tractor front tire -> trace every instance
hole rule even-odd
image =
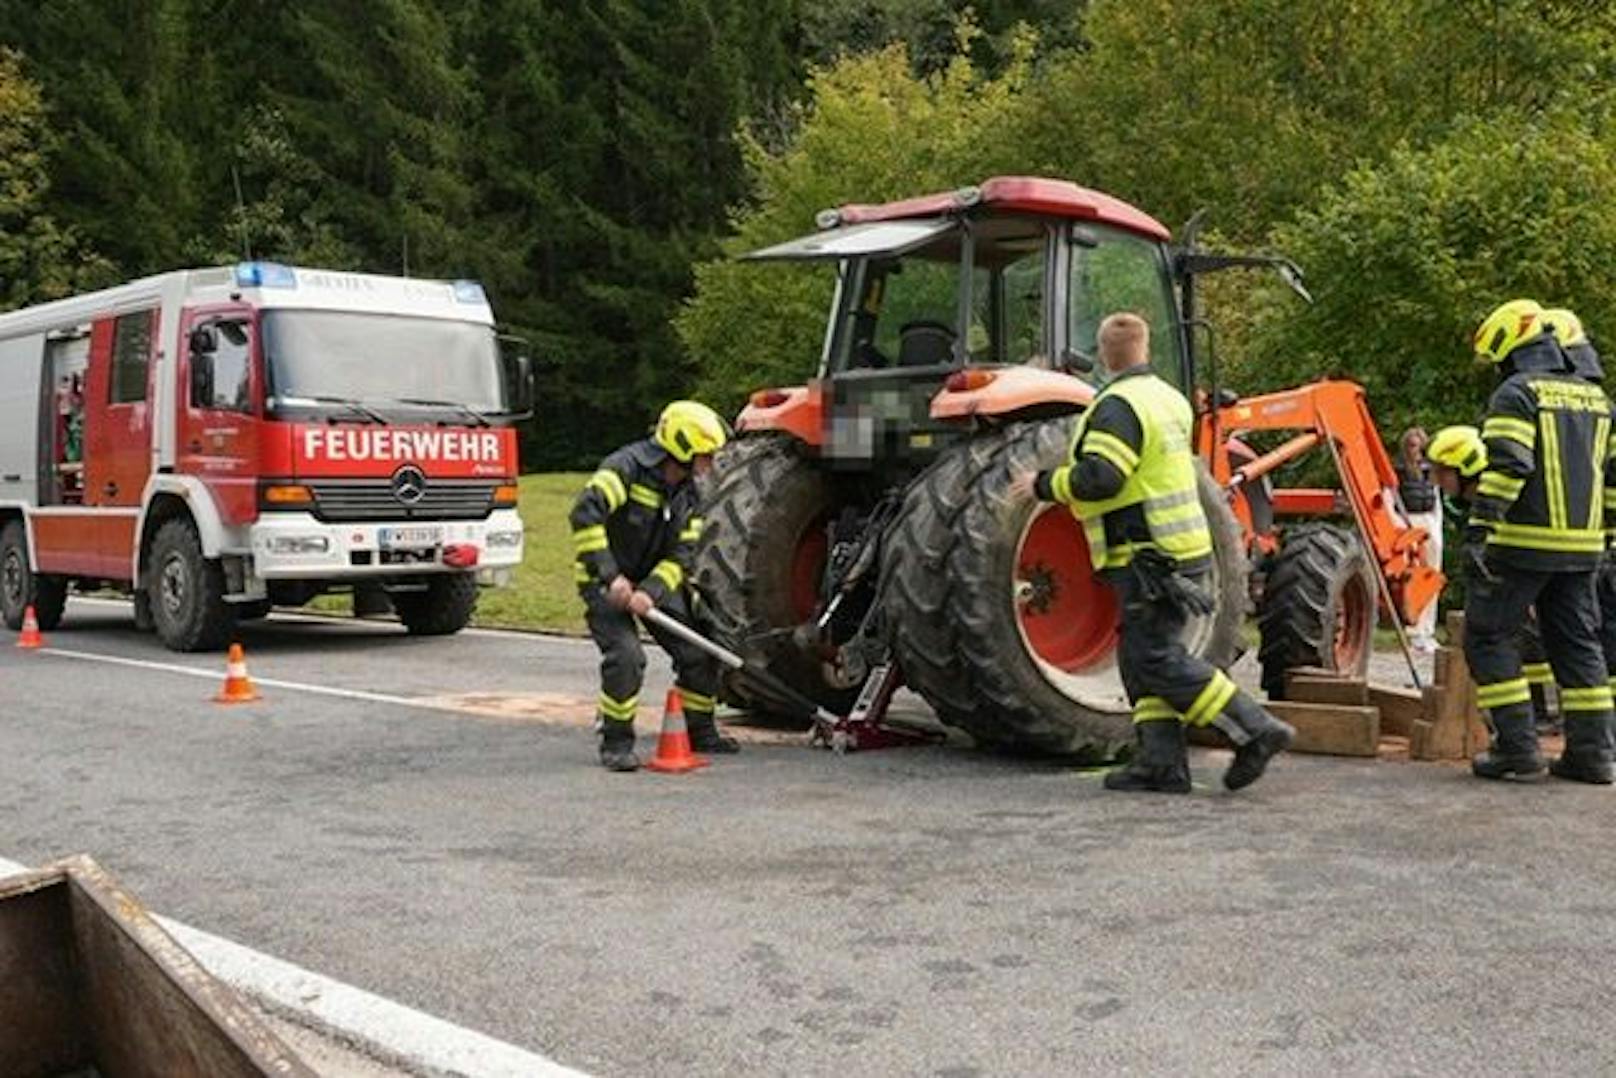
[[[1357,538],[1343,528],[1317,523],[1286,532],[1280,551],[1273,558],[1265,579],[1259,619],[1261,642],[1259,651],[1263,687],[1271,698],[1283,699],[1286,670],[1301,666],[1317,667],[1360,678],[1367,672],[1378,605],[1374,570]]]
[[[819,658],[798,648],[789,632],[813,616],[823,576],[827,546],[826,524],[836,509],[833,491],[823,471],[801,453],[795,439],[771,433],[742,436],[719,453],[703,504],[704,528],[694,561],[693,586],[698,595],[697,617],[716,640],[751,662],[759,663],[790,687],[836,713],[844,713],[856,699],[858,687],[842,687],[827,680]],[[726,672],[721,695],[732,704],[768,713],[794,710]]]
[[[931,704],[942,722],[968,732],[980,746],[1003,751],[1106,759],[1132,741],[1131,717],[1114,664],[1117,617],[1113,594],[1093,573],[1080,529],[1065,508],[1013,497],[1009,488],[1015,474],[1054,468],[1067,458],[1075,416],[1021,423],[962,445],[944,457],[911,489],[887,553],[884,597],[888,635],[909,684]],[[1246,562],[1239,526],[1221,490],[1202,469],[1198,478],[1201,500],[1214,533],[1216,612],[1185,630],[1191,650],[1222,666],[1237,658],[1245,606]]]

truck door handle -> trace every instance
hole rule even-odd
[[[110,481],[104,485],[103,490],[106,496],[111,497],[115,497],[118,492],[118,486],[116,482]]]
[[[201,452],[203,448],[203,444],[200,440],[194,439],[189,442],[187,447],[189,452],[197,453]]]

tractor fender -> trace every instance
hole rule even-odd
[[[775,431],[786,434],[809,446],[817,448],[823,446],[825,435],[824,392],[822,384],[816,381],[807,385],[761,390],[754,393],[735,421],[736,431],[744,433]]]
[[[1064,410],[1076,411],[1087,407],[1097,394],[1094,388],[1078,378],[1064,373],[1027,366],[1013,366],[993,369],[973,369],[963,373],[970,375],[957,390],[946,385],[931,399],[930,414],[933,419],[961,419],[976,416],[1003,416],[1032,409],[1049,410],[1051,406]]]

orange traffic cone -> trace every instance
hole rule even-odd
[[[681,696],[676,689],[670,689],[666,699],[663,725],[655,756],[646,765],[648,770],[672,773],[685,772],[707,766],[709,762],[705,757],[695,755],[692,750],[684,716]]]
[[[45,641],[38,624],[34,606],[30,604],[26,606],[20,634],[15,647],[22,649],[36,649],[44,646]]]
[[[226,678],[223,688],[214,698],[214,702],[224,704],[235,704],[255,701],[261,698],[249,676],[246,667],[243,648],[239,643],[233,643],[228,651]]]

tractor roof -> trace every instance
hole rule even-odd
[[[1104,223],[1164,241],[1171,235],[1161,223],[1139,209],[1115,197],[1063,180],[1034,177],[1007,176],[990,178],[978,186],[880,204],[847,204],[834,211],[834,223],[843,225],[918,217],[931,217],[981,206],[997,212],[1034,214]]]

